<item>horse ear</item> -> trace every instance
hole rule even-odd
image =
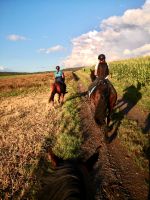
[[[85,165],[86,167],[89,172],[92,171],[93,168],[95,163],[98,161],[99,153],[99,148],[102,146],[99,146],[96,150],[94,154],[85,162]]]
[[[51,162],[53,168],[54,166],[54,168],[57,167],[60,163],[60,162],[64,161],[63,160],[54,154],[51,148],[48,150],[48,157]]]

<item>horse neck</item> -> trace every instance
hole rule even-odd
[[[91,75],[91,81],[94,82],[96,78],[96,76],[95,75]]]

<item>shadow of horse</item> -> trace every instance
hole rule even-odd
[[[124,90],[124,95],[123,93],[122,99],[118,100],[117,104],[116,109],[118,108],[122,108],[121,109],[123,113],[124,114],[128,114],[128,113],[137,103],[142,97],[140,90],[141,90],[141,83],[139,82],[138,81],[137,86],[136,88],[134,85],[132,85],[128,87]]]
[[[80,79],[75,72],[72,72],[73,78],[75,81],[79,81]]]
[[[73,95],[66,99],[66,101],[67,101],[80,97],[86,96],[88,93],[88,91],[84,91],[86,92],[79,92]]]
[[[58,82],[54,82],[53,84],[52,82],[51,89],[51,93],[49,99],[49,103],[53,104],[51,105],[54,106],[54,100],[55,94],[58,94],[58,103],[59,103],[63,104],[64,102],[64,96],[66,93],[66,86],[62,83]]]
[[[139,82],[138,82],[136,87],[133,85],[130,86],[125,89],[122,98],[118,100],[116,106],[115,105],[115,110],[119,109],[119,112],[115,112],[112,116],[112,123],[109,128],[111,132],[111,130],[113,130],[110,136],[106,135],[106,138],[109,143],[113,141],[117,136],[118,132],[118,130],[124,118],[129,112],[137,103],[142,97],[142,95],[140,91],[141,87],[141,83]],[[148,124],[145,128],[146,132],[149,126]],[[113,129],[114,127],[114,131]]]

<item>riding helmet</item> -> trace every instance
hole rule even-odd
[[[101,61],[106,59],[104,58],[106,58],[104,54],[100,54],[98,57],[98,59]]]
[[[59,70],[60,68],[60,66],[56,66],[56,69]]]

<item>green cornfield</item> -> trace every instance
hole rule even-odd
[[[142,84],[150,85],[150,56],[146,56],[148,57],[143,57],[131,59],[120,61],[111,62],[109,68],[110,66],[110,71],[113,77],[114,78],[118,80],[118,81],[124,79],[129,83],[134,83],[139,82]]]

